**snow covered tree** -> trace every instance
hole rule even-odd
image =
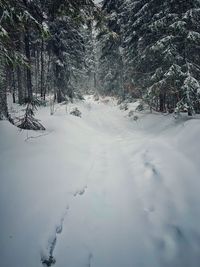
[[[85,46],[83,32],[88,19],[91,20],[95,7],[94,3],[90,0],[73,1],[71,0],[65,1],[45,0],[47,1],[37,0],[33,1],[23,0],[16,1],[12,0],[2,0],[0,3],[0,61],[1,59],[0,80],[1,93],[0,108],[1,116],[7,116],[6,91],[13,92],[13,102],[17,94],[17,100],[20,105],[26,102],[32,103],[39,92],[41,97],[45,100],[46,92],[54,91],[59,102],[63,100],[66,95],[72,98],[74,97],[74,91],[77,90],[85,79]]]
[[[98,83],[99,89],[102,93],[111,94],[120,94],[122,90],[123,66],[121,51],[120,23],[119,18],[119,10],[122,1],[111,1],[104,0],[102,6],[102,11],[104,16],[105,16],[104,20],[104,24],[101,28],[97,37],[98,41],[99,51],[98,76]]]
[[[13,31],[9,32],[9,27],[14,27],[14,20],[13,20],[11,7],[9,2],[5,1],[1,1],[0,4],[0,119],[5,118],[10,118],[8,113],[7,102],[7,91],[10,83],[9,76],[12,70],[14,62],[18,59],[18,55],[13,48],[13,41],[12,39],[13,35]]]
[[[200,111],[200,29],[200,2],[196,0],[183,1],[179,0],[164,1],[150,0],[133,1],[129,0],[104,0],[101,4],[101,15],[98,7],[90,0],[44,0],[29,1],[25,0],[0,0],[0,58],[1,62],[0,77],[0,108],[1,116],[8,116],[6,100],[6,93],[11,92],[14,100],[21,104],[33,101],[35,97],[41,97],[41,102],[45,100],[46,93],[53,93],[58,102],[80,95],[80,91],[88,90],[92,87],[97,88],[101,93],[119,95],[130,94],[135,97],[141,97],[148,102],[151,108],[162,112],[185,111],[190,115]],[[98,16],[97,29],[94,31],[94,18]]]
[[[161,111],[174,111],[176,107],[179,110],[186,110],[190,116],[194,111],[199,112],[199,91],[198,86],[200,65],[199,54],[199,1],[192,0],[190,1],[149,1],[139,1],[132,2],[132,8],[128,10],[129,21],[124,28],[124,38],[125,56],[128,67],[126,76],[133,82],[135,86],[141,88],[144,97],[148,102],[152,108]]]
[[[6,89],[6,85],[4,73],[5,65],[4,58],[2,56],[2,49],[3,49],[1,45],[0,46],[0,120],[4,118],[8,118],[8,113],[7,102]]]
[[[90,1],[82,1],[78,5],[77,1],[69,1],[65,4],[61,3],[64,1],[57,2],[55,7],[55,2],[52,2],[49,11],[50,15],[49,22],[49,28],[51,36],[48,42],[48,46],[47,48],[53,59],[52,64],[53,73],[54,77],[54,81],[53,81],[58,102],[64,101],[66,96],[72,99],[75,95],[75,91],[77,91],[80,89],[80,85],[85,79],[84,75],[85,73],[85,46],[83,32],[83,25],[86,25],[88,19],[91,12],[91,6],[94,4]]]
[[[97,49],[96,36],[96,32],[94,20],[89,20],[87,24],[84,28],[82,33],[84,38],[85,50],[85,68],[83,84],[83,89],[87,92],[95,92],[95,91],[97,87],[97,79],[96,75],[98,62],[97,53]]]

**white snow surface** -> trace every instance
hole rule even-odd
[[[128,112],[135,107],[130,103],[128,111],[121,111],[112,97],[95,103],[92,96],[87,96],[86,101],[69,105],[67,115],[65,105],[58,105],[53,116],[49,116],[49,107],[39,109],[36,117],[40,119],[46,128],[46,132],[21,131],[7,122],[0,122],[0,267],[42,267],[41,259],[54,255],[56,267],[199,267],[200,261],[200,144],[199,138],[200,122],[198,118],[188,119],[184,117],[176,119],[171,115],[150,114],[146,111],[137,115],[139,119],[135,120],[128,117]],[[69,115],[70,109],[77,107],[82,113],[82,118]]]

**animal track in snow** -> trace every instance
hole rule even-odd
[[[57,236],[62,233],[63,228],[63,224],[66,216],[69,209],[69,206],[67,206],[65,212],[62,217],[61,216],[60,223],[56,226],[55,231],[55,233],[53,235],[49,240],[48,251],[48,255],[42,255],[41,257],[41,261],[43,265],[49,267],[55,264],[56,262],[56,260],[53,255],[56,246],[57,240]]]
[[[60,222],[56,227],[55,230],[55,232],[51,238],[49,240],[48,253],[47,257],[46,255],[42,255],[41,257],[41,261],[43,265],[49,267],[55,264],[56,262],[56,260],[54,256],[53,256],[57,241],[57,236],[62,233],[64,221],[66,216],[69,209],[69,207],[68,205],[63,216],[61,217]],[[75,197],[79,195],[82,196],[85,192],[87,188],[87,184],[85,187],[80,190],[78,190],[74,193],[73,194],[74,198]],[[92,254],[90,254],[88,260],[89,261],[88,265],[89,267],[91,266]]]
[[[93,255],[94,254],[90,253],[89,252],[88,259],[87,267],[92,267],[92,263]]]
[[[149,152],[147,149],[143,155],[144,166],[146,171],[145,172],[145,176],[148,178],[153,178],[156,182],[160,182],[161,184],[162,180],[162,176],[158,169],[154,164],[153,162],[152,164],[152,160],[149,156]]]
[[[82,196],[85,192],[87,188],[87,184],[83,189],[79,190],[78,190],[72,195],[75,197],[79,195]]]

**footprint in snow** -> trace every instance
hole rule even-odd
[[[72,195],[75,197],[79,195],[82,196],[85,192],[87,188],[87,186],[86,186],[82,189],[77,191]]]
[[[144,166],[146,170],[145,172],[145,176],[148,178],[153,178],[156,182],[160,182],[161,184],[162,180],[162,176],[160,172],[159,172],[157,168],[152,162],[152,161],[148,155],[149,153],[149,151],[146,151],[143,155],[144,162]]]
[[[53,255],[56,246],[57,240],[57,236],[62,233],[64,221],[67,214],[67,212],[69,208],[69,206],[68,205],[64,214],[61,218],[60,223],[56,226],[55,231],[55,232],[51,238],[49,240],[48,252],[48,256],[44,255],[41,256],[41,261],[43,266],[46,267],[50,267],[56,263],[56,260]],[[86,185],[83,189],[79,190],[78,190],[72,195],[75,197],[79,195],[80,196],[82,196],[85,192],[87,188],[87,186]],[[90,253],[88,260],[88,267],[91,267],[92,254]]]
[[[87,267],[92,267],[92,263],[93,255],[92,253],[89,253],[88,260]]]
[[[182,229],[179,225],[167,224],[164,227],[163,235],[160,239],[156,240],[155,245],[156,247],[160,252],[161,259],[166,259],[170,260],[171,264],[173,263],[172,267],[173,266],[176,266],[175,263],[177,263],[177,266],[181,266],[180,264],[184,263],[186,260],[184,257],[185,255],[187,259],[187,252],[189,255],[191,249],[185,234],[184,229]],[[184,266],[189,266],[187,265],[181,265]]]
[[[46,267],[46,266],[49,267],[55,264],[56,262],[56,260],[53,255],[56,246],[57,240],[57,236],[62,233],[63,228],[63,224],[66,216],[67,214],[68,209],[69,211],[69,206],[67,206],[64,215],[61,217],[60,222],[55,228],[55,231],[51,238],[49,239],[48,250],[48,255],[41,255],[41,261],[43,266]]]

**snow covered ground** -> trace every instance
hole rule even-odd
[[[6,122],[0,122],[0,267],[39,267],[48,265],[56,259],[55,267],[185,267],[199,267],[200,259],[200,145],[199,137],[200,123],[198,118],[188,119],[183,117],[175,120],[172,115],[165,115],[141,113],[136,121],[127,116],[129,111],[121,111],[114,100],[96,102],[89,95],[85,102],[74,104],[82,111],[82,119],[69,114],[72,106],[68,107],[67,115],[65,106],[57,106],[54,116],[49,116],[49,108],[41,108],[37,115],[42,121],[47,130],[43,133],[22,131]]]

